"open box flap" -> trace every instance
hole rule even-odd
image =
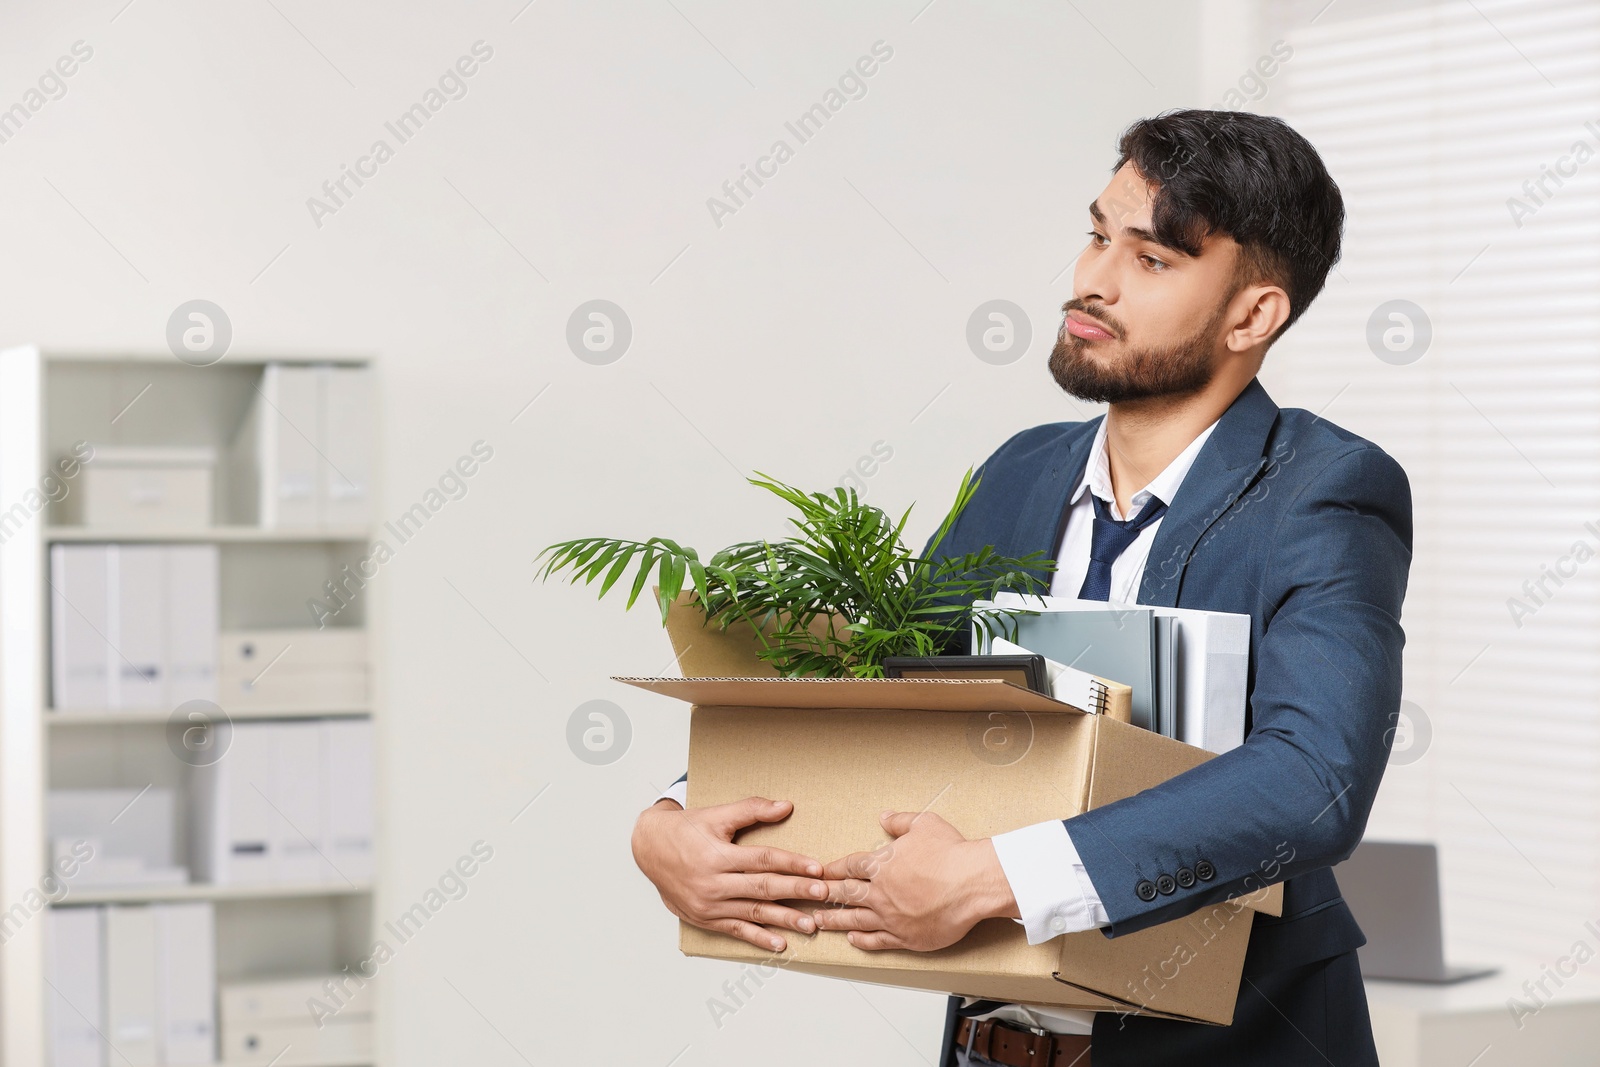
[[[738,706],[772,708],[855,708],[952,712],[1001,711],[1088,714],[1068,704],[1001,679],[915,679],[774,677],[640,677],[612,676],[613,680],[681,699],[698,706]]]
[[[1107,995],[1091,988],[1068,980],[1058,972],[1052,975],[1053,979],[1063,985],[1091,997],[1095,997],[1116,1008],[1121,1009],[1121,1013],[1208,1025],[1231,1025],[1231,1019],[1227,1022],[1217,1022],[1199,1017],[1159,1011],[1144,1004]]]

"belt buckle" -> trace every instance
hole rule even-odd
[[[1052,1067],[1055,1051],[1054,1033],[1049,1030],[1037,1027],[1029,1026],[1026,1030],[1035,1038],[1029,1050],[1030,1057],[1037,1057],[1039,1051],[1043,1050],[1043,1055],[1033,1060],[1033,1067]]]

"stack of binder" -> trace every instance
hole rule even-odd
[[[1158,606],[1114,605],[1103,602],[1002,592],[993,600],[974,602],[974,613],[1028,609],[1039,615],[1015,615],[1015,644],[1052,662],[1125,683],[1132,688],[1132,720],[1134,724],[1218,754],[1244,743],[1250,621],[1247,615]],[[986,631],[973,621],[973,647],[984,653],[992,651]]]
[[[373,723],[364,719],[328,719],[308,721],[239,723],[232,726],[226,755],[215,763],[193,769],[191,860],[199,879],[218,884],[320,883],[361,886],[373,877],[374,797]]]
[[[209,1064],[216,1060],[216,1024],[215,923],[212,903],[199,902],[124,906],[54,908],[46,914],[45,940],[49,1045],[53,1067],[152,1067]]]
[[[192,699],[215,700],[217,695],[219,558],[216,544],[58,544],[51,546],[52,706],[57,709],[170,709]]]
[[[270,529],[361,527],[371,521],[374,422],[371,373],[367,368],[322,364],[300,365],[269,363],[264,369],[260,388],[229,450],[232,511]]]

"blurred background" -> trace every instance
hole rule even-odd
[[[347,447],[360,506],[311,535],[272,535],[243,474],[218,467],[213,517],[246,533],[180,536],[221,579],[221,629],[262,665],[272,648],[243,648],[266,627],[316,627],[321,609],[364,643],[326,653],[367,673],[345,707],[299,708],[297,722],[350,724],[374,778],[369,877],[277,876],[279,888],[89,889],[107,906],[150,898],[211,908],[162,914],[209,929],[221,983],[339,971],[388,941],[371,999],[330,1010],[369,1021],[372,1049],[298,1062],[424,1064],[934,1062],[945,1002],[934,995],[779,973],[727,1016],[710,1010],[735,966],[679,955],[676,928],[628,853],[632,819],[684,768],[688,709],[608,679],[671,672],[671,651],[651,606],[533,576],[540,548],[576,536],[671,537],[702,550],[783,532],[783,508],[745,480],[760,471],[810,489],[847,483],[895,515],[916,502],[906,541],[920,547],[967,471],[1019,428],[1097,414],[1059,391],[1045,367],[1088,218],[1130,121],[1179,106],[1243,109],[1283,116],[1318,147],[1347,199],[1345,251],[1321,298],[1269,354],[1262,380],[1279,405],[1304,407],[1381,444],[1410,473],[1417,526],[1406,612],[1405,709],[1367,836],[1439,844],[1446,956],[1500,965],[1504,984],[1473,1009],[1506,1033],[1480,1062],[1515,1063],[1517,1034],[1578,1023],[1507,1006],[1573,1000],[1600,936],[1600,591],[1600,4],[1559,0],[1267,0],[739,4],[714,0],[375,2],[104,0],[66,6],[21,1],[0,15],[0,346],[16,346],[0,394],[7,509],[81,438],[126,463],[205,464],[195,446],[279,448],[248,420],[367,405],[372,445],[310,440],[319,454]],[[8,606],[0,770],[0,908],[23,903],[0,956],[5,1066],[50,1062],[44,922],[27,902],[65,792],[167,790],[168,828],[198,804],[175,769],[171,702],[121,722],[115,697],[81,723],[40,722],[52,670],[40,620],[73,549],[97,544],[64,500],[7,528],[0,594]],[[970,339],[998,300],[1016,329],[999,348]],[[602,753],[577,741],[595,700],[616,728]],[[207,860],[180,834],[171,860],[197,880]],[[331,753],[339,733],[326,731],[268,742]],[[382,933],[422,901],[428,914],[401,940]],[[355,373],[347,396],[321,366]]]

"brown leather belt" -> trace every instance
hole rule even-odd
[[[963,1017],[957,1028],[956,1045],[966,1049],[970,1031],[975,1025],[976,1033],[972,1040],[971,1051],[995,1063],[1013,1067],[1090,1067],[1090,1039],[1088,1035],[1055,1034],[1030,1030],[999,1020],[986,1019],[975,1022]]]

